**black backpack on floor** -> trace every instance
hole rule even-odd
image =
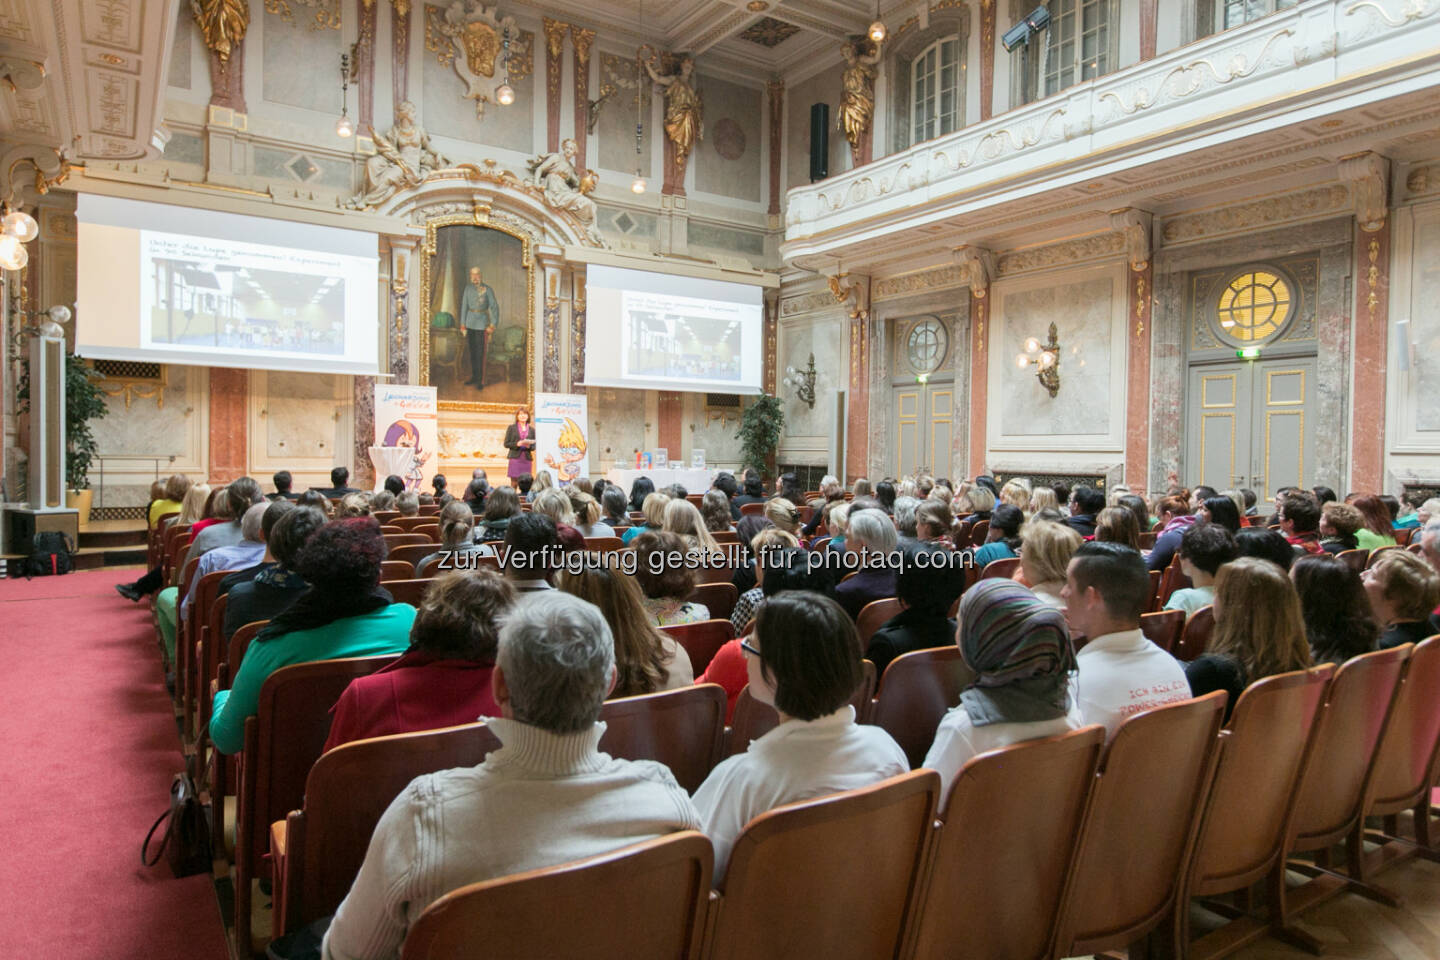
[[[67,534],[57,531],[42,531],[34,534],[29,555],[20,562],[21,572],[27,577],[67,574],[74,569],[75,544]]]

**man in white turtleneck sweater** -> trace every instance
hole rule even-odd
[[[398,957],[409,928],[431,902],[464,885],[590,857],[672,832],[700,828],[698,813],[667,767],[657,762],[615,760],[597,749],[605,727],[598,719],[602,703],[615,682],[613,637],[599,608],[566,593],[550,591],[525,595],[502,628],[492,684],[504,717],[488,721],[503,745],[477,767],[454,769],[418,777],[392,802],[375,829],[363,866],[324,938],[325,960],[387,960]]]

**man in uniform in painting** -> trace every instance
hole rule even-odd
[[[469,269],[469,283],[465,289],[461,309],[461,322],[466,334],[472,372],[471,377],[465,383],[479,388],[484,386],[484,366],[488,343],[499,320],[499,307],[493,289],[483,282],[482,271],[478,266]]]

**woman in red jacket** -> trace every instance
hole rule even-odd
[[[491,679],[496,657],[500,618],[514,604],[515,594],[508,581],[488,569],[451,572],[441,577],[428,589],[412,627],[410,648],[400,659],[373,674],[353,680],[332,709],[332,725],[325,751],[354,740],[441,728],[474,722],[483,716],[500,716],[499,707],[493,699]]]

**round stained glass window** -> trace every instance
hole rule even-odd
[[[1290,285],[1276,273],[1264,270],[1250,270],[1239,274],[1231,280],[1220,295],[1216,311],[1216,320],[1220,337],[1236,344],[1255,345],[1273,338],[1281,332],[1291,317],[1294,306]]]
[[[948,332],[944,324],[935,318],[927,318],[914,325],[907,334],[905,343],[907,360],[915,374],[927,374],[935,372],[943,364],[948,348]]]

